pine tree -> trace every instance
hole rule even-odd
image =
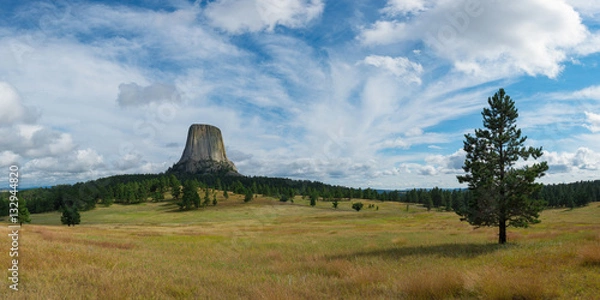
[[[18,202],[18,221],[21,227],[23,223],[29,223],[31,222],[30,213],[26,205],[26,203],[25,199],[19,197]]]
[[[310,206],[314,207],[315,206],[316,206],[317,197],[318,197],[316,193],[314,193],[310,195]]]
[[[244,202],[246,203],[251,201],[252,200],[254,195],[253,194],[251,189],[247,189],[246,193],[245,194]]]
[[[430,193],[426,192],[424,192],[422,197],[420,198],[423,200],[423,204],[427,209],[427,211],[429,211],[433,208],[434,204]]]
[[[200,206],[200,198],[198,194],[198,183],[194,180],[188,180],[184,183],[183,190],[183,194],[181,200],[178,204],[181,209],[189,210],[193,206],[197,208]]]
[[[173,175],[172,174],[170,178],[170,182],[172,193],[172,195],[174,199],[178,199],[181,194],[181,182]]]
[[[202,204],[203,206],[207,206],[209,205],[211,201],[210,196],[210,192],[208,188],[209,187],[204,187],[205,194],[204,196],[204,200]]]
[[[475,137],[469,134],[465,135],[464,148],[466,157],[463,168],[467,175],[457,176],[459,183],[468,183],[469,189],[473,192],[473,196],[462,210],[457,211],[464,221],[476,226],[499,226],[499,243],[503,244],[507,242],[506,231],[508,226],[525,227],[530,223],[538,223],[539,212],[544,208],[543,201],[535,199],[531,195],[541,188],[541,184],[534,183],[535,179],[543,176],[548,167],[546,162],[536,163],[519,168],[514,165],[521,159],[526,160],[530,158],[537,159],[542,156],[542,148],[525,147],[526,136],[521,137],[521,130],[516,127],[516,120],[519,115],[514,102],[501,88],[494,96],[488,99],[489,108],[484,108],[482,112],[484,129],[475,129]]]
[[[76,224],[80,224],[80,215],[78,211],[75,207],[65,207],[64,209],[63,207],[63,212],[61,218],[61,223],[70,227],[71,225],[75,226]]]

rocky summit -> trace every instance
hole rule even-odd
[[[227,157],[222,136],[220,129],[212,125],[200,124],[192,124],[189,129],[185,148],[180,160],[167,171],[167,173],[209,174],[230,175],[240,175],[235,166]]]

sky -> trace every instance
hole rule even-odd
[[[519,110],[517,125],[527,137],[527,146],[542,147],[550,168],[542,182],[555,183],[600,179],[600,1],[572,0],[325,0],[103,1],[83,0],[31,1],[2,0],[0,12],[0,168],[19,165],[21,186],[46,186],[84,181],[117,174],[164,172],[180,159],[190,124],[213,124],[221,129],[228,156],[243,175],[287,177],[361,188],[396,189],[439,187],[449,188],[466,187],[456,181],[464,161],[463,136],[482,126],[481,112],[498,88],[504,88]]]

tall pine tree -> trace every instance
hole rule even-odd
[[[539,212],[543,209],[544,205],[542,200],[533,199],[532,194],[541,188],[541,184],[535,183],[536,179],[543,176],[548,167],[546,162],[536,163],[517,168],[516,164],[519,160],[536,159],[542,157],[542,148],[525,147],[526,136],[521,136],[521,130],[517,128],[516,121],[518,114],[514,101],[505,93],[504,89],[500,89],[494,96],[488,99],[489,108],[484,108],[482,112],[484,129],[475,129],[475,137],[469,134],[465,135],[464,148],[466,157],[463,168],[467,175],[457,176],[459,183],[468,183],[469,189],[473,192],[473,196],[461,210],[457,211],[464,221],[476,226],[499,226],[499,243],[503,244],[507,242],[506,231],[507,227],[526,227],[530,223],[538,223]]]

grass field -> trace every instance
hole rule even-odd
[[[527,229],[509,229],[509,245],[496,245],[496,228],[474,229],[450,212],[428,212],[414,205],[406,212],[406,204],[362,201],[379,207],[357,212],[350,209],[351,202],[342,202],[337,210],[332,209],[330,203],[319,202],[316,208],[308,207],[308,201],[297,199],[294,204],[260,197],[245,205],[237,194],[227,200],[220,199],[218,206],[180,213],[172,203],[146,203],[138,205],[102,207],[81,214],[82,224],[75,227],[61,226],[59,213],[32,215],[32,223],[21,228],[19,251],[20,284],[18,293],[9,290],[7,280],[0,290],[0,298],[7,299],[359,299],[600,299],[600,202],[574,210],[550,210],[542,212],[541,223]],[[8,228],[2,225],[0,266],[10,267]]]

